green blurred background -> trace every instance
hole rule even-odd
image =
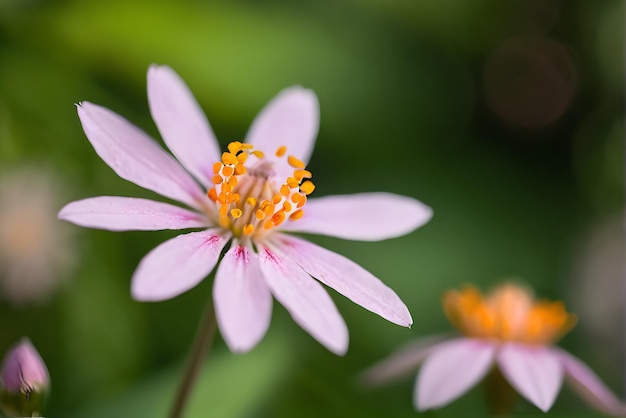
[[[84,99],[112,108],[158,138],[147,108],[145,78],[150,63],[169,64],[186,80],[207,114],[222,144],[242,138],[257,112],[282,88],[299,83],[317,92],[321,106],[321,128],[310,168],[316,179],[316,196],[382,190],[413,196],[434,208],[434,220],[409,236],[378,243],[361,243],[311,236],[312,240],[355,260],[389,284],[407,303],[415,322],[411,331],[391,324],[331,292],[352,333],[350,348],[344,359],[331,354],[298,327],[276,302],[270,331],[257,348],[245,355],[231,354],[218,336],[189,408],[188,417],[406,417],[418,415],[411,404],[414,377],[374,390],[359,387],[356,375],[403,344],[424,335],[451,330],[439,306],[443,290],[472,282],[486,289],[505,278],[517,278],[533,286],[539,296],[563,300],[579,317],[579,324],[560,344],[588,363],[618,394],[624,391],[624,245],[622,240],[624,141],[624,1],[544,0],[411,0],[197,1],[133,0],[88,1],[0,0],[0,192],[0,216],[8,217],[3,225],[22,225],[22,229],[0,235],[0,290],[0,352],[27,335],[47,362],[53,383],[47,410],[50,417],[165,417],[204,303],[210,297],[212,278],[176,299],[160,303],[137,303],[130,298],[130,276],[143,255],[175,232],[119,233],[83,229],[56,221],[56,212],[70,200],[99,195],[156,196],[120,179],[96,155],[82,132],[73,104]],[[450,406],[424,416],[451,417],[486,414],[479,387]],[[596,417],[566,388],[553,407],[553,416]],[[544,415],[521,401],[516,412],[521,416]],[[21,204],[37,213],[17,209]]]

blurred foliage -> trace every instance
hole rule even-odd
[[[28,163],[53,167],[62,180],[59,207],[75,198],[103,195],[155,196],[119,178],[96,156],[83,134],[72,104],[85,99],[114,109],[158,139],[145,102],[145,74],[150,63],[169,64],[185,79],[205,110],[221,143],[243,137],[255,115],[281,88],[298,83],[314,89],[321,102],[321,128],[311,166],[317,185],[316,195],[382,190],[413,196],[435,208],[432,222],[409,236],[380,243],[357,243],[322,237],[310,238],[360,263],[390,285],[406,302],[416,322],[410,331],[393,325],[333,294],[351,332],[351,347],[345,358],[334,357],[299,328],[277,303],[269,333],[252,353],[234,356],[217,340],[187,416],[252,417],[415,416],[411,401],[413,378],[370,392],[357,385],[356,374],[413,337],[450,330],[438,303],[443,290],[469,282],[485,287],[509,276],[527,281],[543,297],[567,300],[576,290],[571,279],[587,231],[609,216],[623,216],[624,124],[624,2],[485,0],[469,2],[445,0],[262,1],[138,0],[85,1],[0,0],[0,168],[8,171]],[[47,304],[16,307],[8,301],[0,302],[0,350],[27,334],[47,362],[52,378],[49,417],[165,416],[204,302],[210,295],[212,278],[174,300],[156,304],[134,302],[129,295],[130,276],[143,255],[174,232],[114,233],[76,229],[76,255],[81,263]],[[549,51],[508,51],[515,65],[497,92],[502,102],[489,101],[484,93],[491,82],[483,68],[508,39],[548,39],[567,52],[556,59]],[[558,114],[542,126],[529,128],[501,118],[504,104],[524,104],[523,110],[541,105],[545,97],[531,95],[536,80],[568,88]],[[604,352],[576,328],[562,344],[595,368]],[[454,416],[485,413],[479,388],[452,405],[424,416]],[[553,416],[595,417],[566,389],[555,405]],[[624,377],[623,349],[615,367],[595,369],[617,392]],[[537,410],[522,402],[519,415],[539,416]],[[613,344],[623,344],[622,329],[615,329]]]

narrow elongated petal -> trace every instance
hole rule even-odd
[[[541,346],[532,346],[515,343],[507,343],[502,346],[497,357],[498,364],[503,374],[513,387],[523,396],[544,412],[548,411],[554,402],[561,386],[563,378],[563,367],[557,355],[551,349]]]
[[[246,142],[252,144],[256,148],[263,151],[268,161],[274,162],[277,173],[277,178],[284,179],[291,175],[293,169],[287,163],[287,158],[277,159],[274,153],[280,146],[287,146],[286,155],[292,155],[307,164],[312,153],[319,126],[319,103],[314,92],[299,86],[295,86],[281,91],[256,117],[246,136]]]
[[[226,253],[219,266],[216,275],[213,290],[214,303],[218,324],[225,342],[233,352],[246,352],[253,348],[264,336],[270,323],[272,308],[272,296],[261,272],[256,254],[252,253],[245,247],[238,245],[233,247]]]
[[[220,149],[216,138],[204,113],[189,88],[176,72],[167,66],[152,65],[148,71],[148,100],[151,113],[164,141],[179,161],[208,189],[212,184],[212,164],[220,159]]]
[[[302,232],[327,235],[345,239],[367,241],[377,241],[404,235],[427,223],[432,216],[431,208],[412,198],[389,193],[380,192],[378,193],[366,193],[347,195],[330,196],[309,200],[304,209],[304,217],[294,222],[286,222],[280,229]]]
[[[85,133],[98,155],[122,178],[167,197],[187,204],[193,207],[199,207],[198,203],[204,198],[204,194],[189,174],[168,154],[153,140],[144,132],[119,115],[103,107],[87,102],[83,102],[76,107]]]
[[[377,278],[354,262],[338,254],[301,239],[281,234],[276,237],[275,242],[278,250],[299,265],[307,272],[320,281],[356,303],[390,321],[399,325],[409,327],[413,321],[407,308],[394,291]]]
[[[212,271],[218,260],[219,256],[229,237],[219,235],[217,230],[207,230],[180,235],[162,243],[145,256],[141,261],[132,278],[132,295],[136,300],[145,301],[158,301],[172,298],[194,287]]]
[[[626,416],[626,408],[610,389],[608,388],[588,366],[578,359],[565,351],[558,348],[553,348],[554,353],[558,356],[564,369],[565,379],[580,396],[585,401],[591,406],[600,411],[609,415],[622,417]]]
[[[395,353],[375,364],[360,375],[360,380],[365,384],[369,386],[377,386],[382,385],[409,375],[415,373],[418,366],[432,352],[434,347],[444,339],[445,335],[437,335],[418,339],[408,344]]]
[[[441,343],[431,348],[431,354],[426,358],[418,375],[415,390],[414,399],[416,408],[420,411],[440,407],[458,398],[484,377],[493,362],[496,350],[496,346],[490,342],[471,339],[462,338]]]
[[[296,264],[290,260],[279,255],[268,248],[261,247],[259,254],[260,266],[266,281],[275,297],[289,312],[298,324],[322,344],[335,354],[344,355],[348,347],[348,331],[345,323],[332,300],[323,287]]]
[[[109,196],[101,196],[68,203],[59,213],[59,219],[65,220],[81,226],[116,231],[145,230],[182,229],[208,226],[209,222],[204,215],[172,205],[145,199],[137,198]]]

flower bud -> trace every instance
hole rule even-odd
[[[40,416],[43,402],[43,395],[49,385],[49,377],[47,369],[41,357],[28,339],[24,338],[9,351],[4,360],[0,374],[0,409],[6,416]]]

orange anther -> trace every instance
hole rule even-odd
[[[230,193],[232,190],[231,186],[227,183],[223,183],[221,189],[222,193]]]
[[[249,150],[253,148],[253,145],[252,144],[248,144],[244,143],[242,144],[241,145],[241,149],[244,150]]]
[[[228,212],[228,205],[224,204],[220,206],[219,213],[222,216],[227,216]]]
[[[221,162],[217,162],[213,164],[213,170],[214,174],[218,174],[221,169],[223,165]]]
[[[230,213],[233,218],[236,219],[242,216],[243,212],[239,209],[237,208],[235,208],[231,210]]]
[[[213,187],[208,191],[207,195],[209,198],[210,199],[215,202],[216,200],[217,202],[217,193],[215,187]]]
[[[234,167],[230,166],[224,166],[222,171],[222,175],[225,177],[229,177],[233,175],[235,170]]]
[[[228,183],[232,190],[233,190],[238,183],[238,181],[237,177],[233,177],[235,176],[231,177]]]
[[[290,188],[297,188],[299,185],[299,181],[296,179],[292,177],[288,177],[290,178],[287,178],[286,183]]]
[[[282,200],[282,196],[277,194],[278,195],[274,195],[272,199],[272,203],[275,205],[279,204]]]
[[[315,187],[315,186],[311,181],[307,180],[308,181],[303,182],[301,186],[300,185],[300,189],[304,194],[308,195],[312,193],[314,191]]]
[[[307,201],[307,200],[306,196],[302,196],[302,199],[298,202],[297,206],[298,208],[302,208],[304,206]]]
[[[219,175],[214,175],[213,178],[213,183],[216,184],[221,184],[223,180],[223,178]]]
[[[299,169],[304,169],[306,166],[306,164],[294,156],[293,155],[289,155],[291,156],[288,156],[288,164],[293,167]]]
[[[264,229],[266,229],[266,230],[271,228],[275,225],[274,224],[271,220],[269,220],[264,223]]]
[[[286,212],[290,212],[292,208],[291,202],[290,204],[289,201],[285,201],[284,203],[283,201],[283,208]]]
[[[296,204],[300,202],[304,197],[304,196],[299,193],[294,193],[291,198],[292,202],[296,203]]]
[[[280,187],[280,193],[284,196],[288,196],[290,192],[290,189],[288,185],[284,184]]]
[[[236,156],[238,157],[236,157],[240,164],[244,164],[246,161],[248,157],[248,153],[244,152],[241,153]]]
[[[299,170],[295,170],[293,176],[299,181],[300,181],[304,178],[310,178],[312,177],[312,173],[310,171],[306,170],[298,169]]]
[[[275,155],[278,157],[281,157],[285,155],[287,148],[286,146],[280,146],[276,151]]]
[[[265,212],[263,210],[259,209],[255,212],[256,219],[257,218],[259,220],[263,220],[266,216]]]
[[[236,156],[233,154],[228,152],[224,152],[222,155],[222,162],[225,164],[235,165],[238,164],[238,160]]]
[[[266,216],[270,216],[274,213],[275,207],[276,206],[272,203],[268,202],[268,204],[262,209]]]
[[[252,151],[251,154],[260,159],[264,158],[264,153],[262,151],[256,150],[254,151]]]
[[[246,173],[246,167],[242,165],[236,165],[234,171],[235,169],[234,174],[237,175],[241,175]]]
[[[248,197],[246,200],[246,204],[252,207],[256,206],[257,202],[257,200],[253,197]]]
[[[304,213],[302,209],[299,209],[293,213],[289,216],[289,220],[294,221],[300,219],[304,214]]]
[[[274,225],[278,225],[284,221],[286,217],[285,212],[282,210],[280,210],[273,215],[271,219]]]
[[[230,153],[235,154],[239,151],[241,150],[242,146],[241,142],[237,141],[233,141],[229,143],[227,147]]]
[[[246,235],[251,235],[254,230],[254,226],[251,224],[246,224],[243,229],[243,233]]]

